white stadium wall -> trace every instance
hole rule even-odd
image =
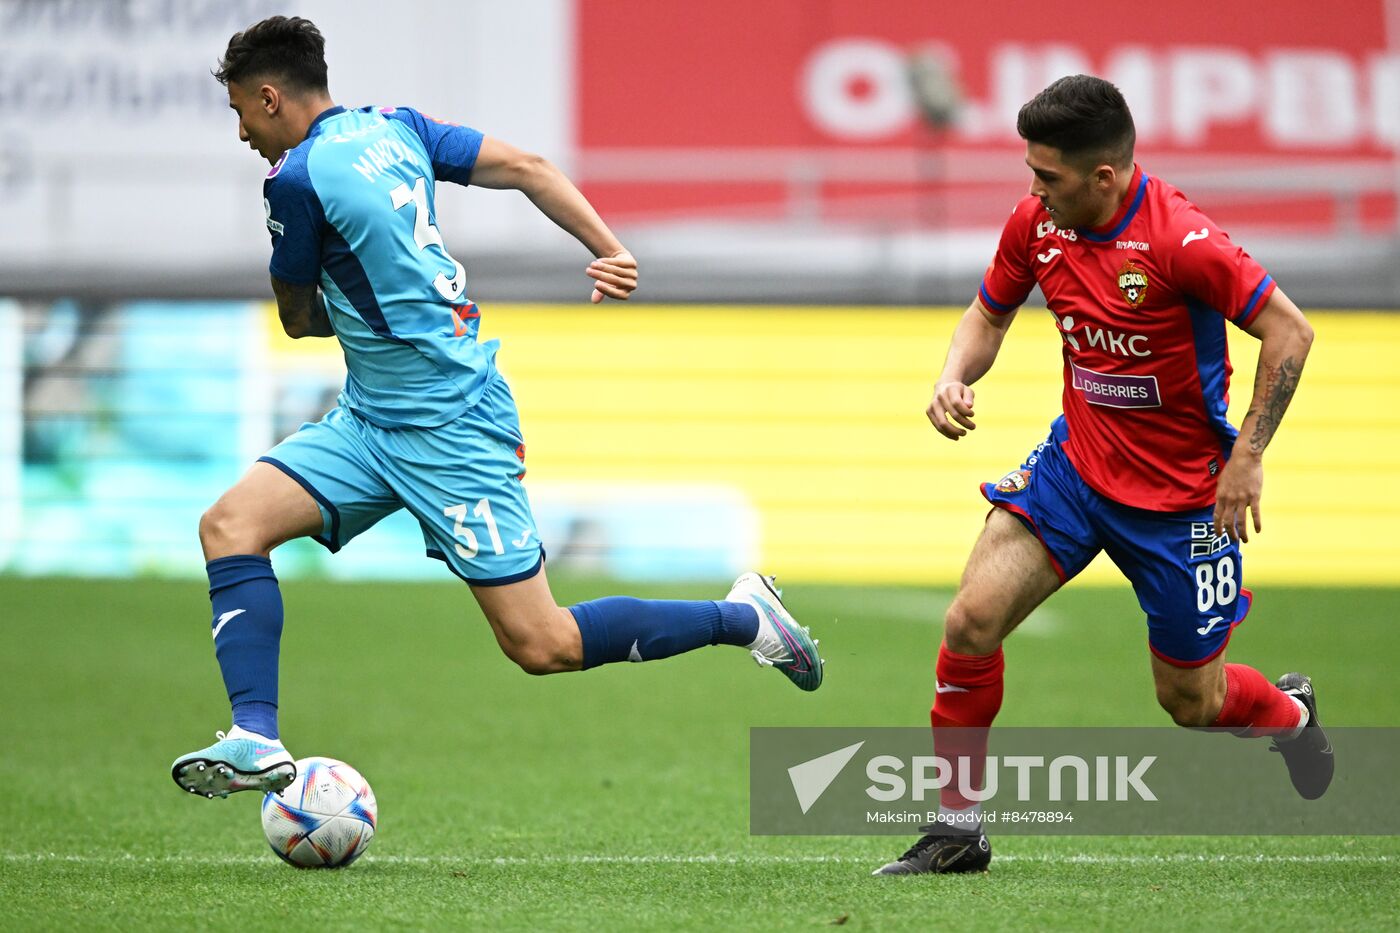
[[[259,190],[267,166],[237,139],[237,123],[223,90],[210,76],[232,33],[273,12],[311,17],[326,35],[333,92],[345,105],[410,105],[444,119],[466,123],[569,164],[573,104],[565,86],[571,59],[571,5],[565,0],[513,0],[509,3],[424,0],[390,6],[368,0],[190,0],[158,3],[6,2],[0,8],[0,293],[19,280],[29,289],[59,293],[76,282],[92,292],[167,280],[191,295],[236,273],[264,288],[268,244]],[[456,192],[444,192],[441,225],[449,241],[464,247],[522,250],[568,238],[508,195],[474,198],[467,210]]]
[[[1109,4],[1083,3],[1045,18],[1036,4],[958,0],[934,6],[914,0],[710,0],[702,5],[650,0],[408,0],[392,5],[359,0],[53,0],[9,0],[0,7],[0,294],[263,298],[266,245],[259,193],[262,165],[235,137],[235,122],[209,72],[232,32],[271,12],[298,12],[318,22],[327,37],[333,91],[345,104],[410,104],[547,155],[571,172],[646,264],[645,294],[654,300],[743,300],[866,303],[959,303],[972,292],[1006,210],[1027,184],[1013,118],[1020,103],[1057,75],[1088,69],[1120,83],[1138,118],[1142,164],[1176,183],[1236,235],[1307,305],[1391,307],[1400,302],[1396,196],[1400,167],[1400,1],[1372,0],[1329,6],[1302,0],[1233,5],[1200,0],[1136,9],[1128,29]],[[583,251],[513,194],[444,187],[440,221],[447,241],[467,264],[476,298],[571,300]],[[909,69],[932,60],[942,64],[934,96],[950,104],[945,127],[924,122]]]

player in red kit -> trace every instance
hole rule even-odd
[[[1183,727],[1223,727],[1243,736],[1271,736],[1300,795],[1320,797],[1333,777],[1332,750],[1319,723],[1312,683],[1302,674],[1288,673],[1275,684],[1250,666],[1225,662],[1225,644],[1250,607],[1251,594],[1244,588],[1239,543],[1261,529],[1262,457],[1294,393],[1314,335],[1309,323],[1266,272],[1179,191],[1135,165],[1133,118],[1119,90],[1105,80],[1082,75],[1059,79],[1021,108],[1017,123],[1034,181],[1007,223],[978,293],[955,332],[926,416],[941,434],[956,441],[975,428],[973,384],[989,371],[1018,308],[1038,284],[1064,341],[1063,414],[1019,468],[981,489],[992,507],[947,614],[936,667],[937,693],[931,714],[936,754],[954,764],[965,755],[971,766],[965,788],[981,788],[988,731],[1002,701],[1003,641],[1032,610],[1104,550],[1131,582],[1146,616],[1157,701]],[[941,791],[939,818],[903,856],[875,871],[886,875],[982,871],[992,859],[977,803],[958,792],[956,779]],[[1225,330],[1228,321],[1261,341],[1253,399],[1238,431],[1226,419],[1230,367]]]

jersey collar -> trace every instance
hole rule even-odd
[[[1091,228],[1077,228],[1078,234],[1093,242],[1103,242],[1116,239],[1134,219],[1143,202],[1150,177],[1135,164],[1133,176],[1128,187],[1128,192],[1115,215],[1104,225]]]
[[[312,122],[308,128],[306,138],[308,139],[316,135],[321,131],[323,122],[334,116],[346,112],[346,108],[338,105],[330,108],[319,114]]]

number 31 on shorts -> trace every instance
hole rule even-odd
[[[1208,561],[1196,565],[1194,571],[1197,588],[1196,592],[1198,611],[1205,614],[1217,606],[1227,606],[1234,601],[1238,593],[1238,586],[1235,561],[1232,555],[1225,555],[1217,562],[1213,563]]]
[[[475,558],[479,552],[479,543],[475,533],[466,524],[468,509],[466,504],[444,506],[443,515],[455,518],[453,534],[456,539],[455,548],[458,555],[465,559]],[[488,498],[481,498],[470,513],[476,517],[482,519],[488,531],[494,553],[500,555],[506,553]]]

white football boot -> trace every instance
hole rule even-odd
[[[172,777],[181,788],[208,798],[226,797],[231,793],[248,790],[277,793],[290,784],[297,774],[294,760],[279,740],[269,739],[234,726],[228,733],[216,732],[217,742],[209,747],[181,756],[172,765]]]
[[[767,577],[755,572],[748,572],[737,578],[725,600],[731,602],[739,602],[754,606],[760,619],[757,638],[748,648],[759,665],[775,667],[803,691],[815,691],[823,681],[823,663],[818,651],[819,642],[811,636],[809,629],[799,625],[783,605],[773,577]]]

